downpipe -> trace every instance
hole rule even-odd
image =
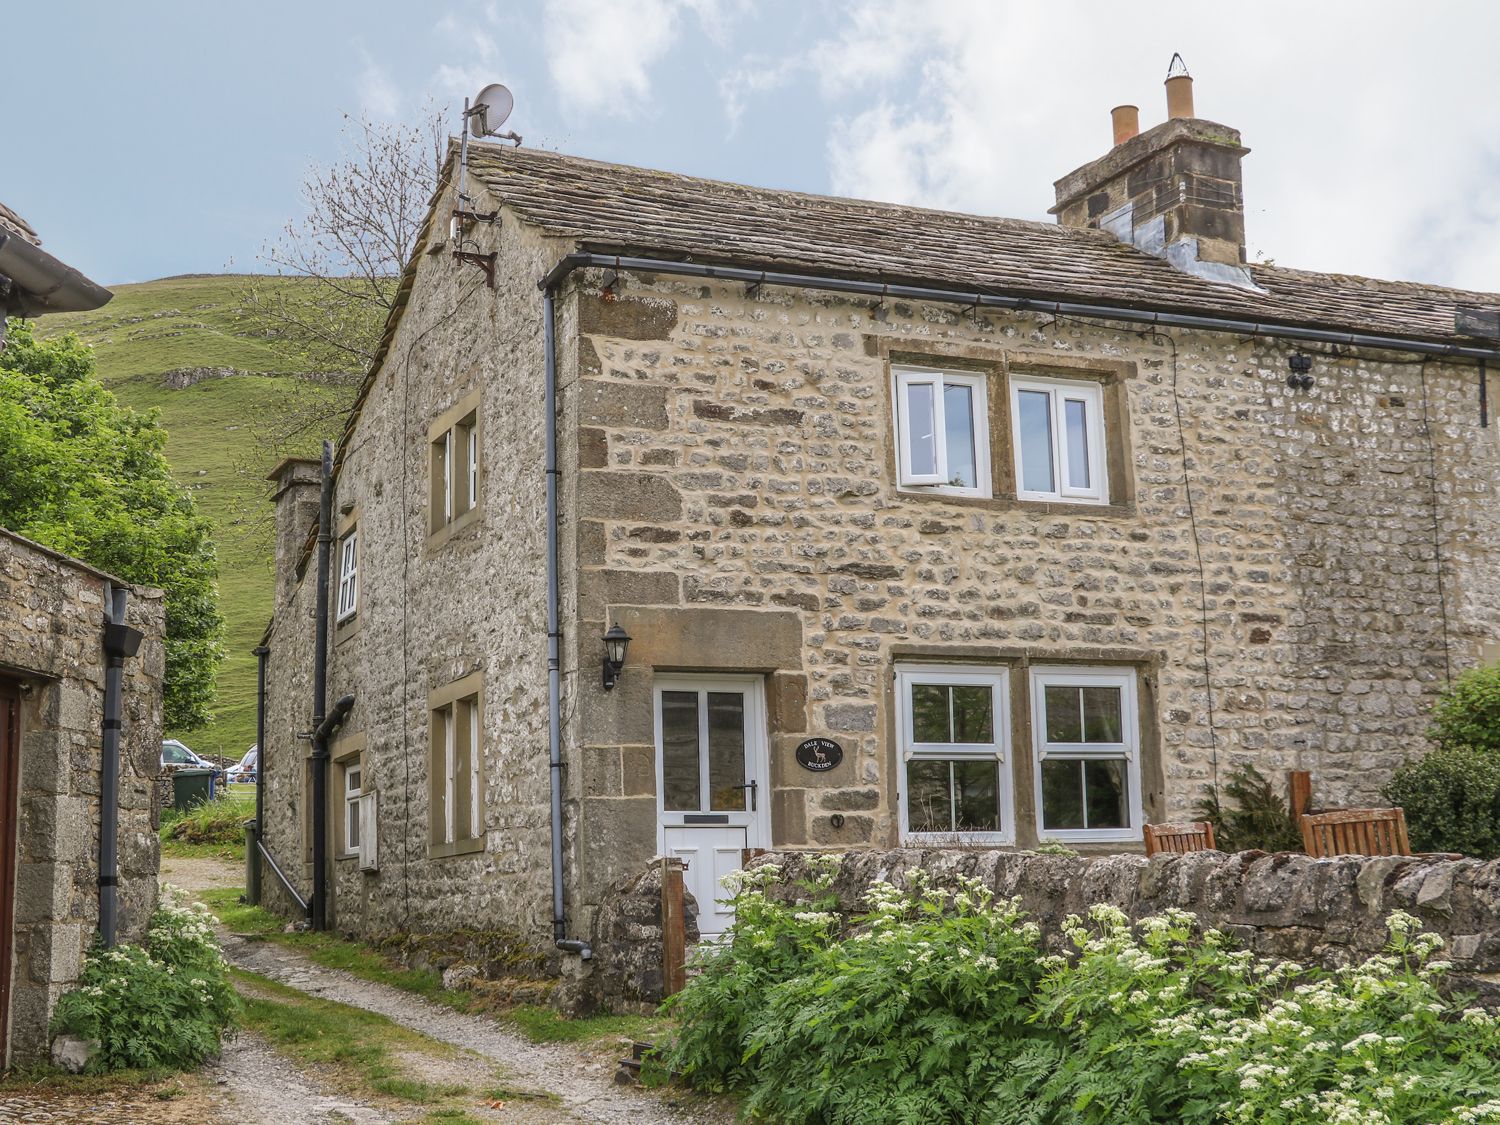
[[[327,784],[328,760],[327,737],[324,731],[327,697],[328,606],[332,503],[332,443],[325,441],[323,445],[318,529],[315,610],[315,642],[313,680],[312,814],[311,818],[313,878],[310,922],[313,930],[320,931],[327,929]]]
[[[252,846],[247,846],[247,876],[246,903],[259,906],[261,899],[261,849],[264,809],[264,781],[267,759],[265,744],[266,684],[270,647],[263,644],[251,650],[257,659],[257,689],[256,706],[257,754],[255,784],[255,815],[249,827]]]
[[[554,944],[560,951],[579,955],[584,962],[592,959],[593,951],[585,940],[566,937],[563,859],[562,769],[561,751],[559,546],[557,533],[559,472],[556,443],[557,409],[554,287],[543,289],[544,388],[547,416],[545,428],[547,632],[550,813]]]
[[[124,661],[137,653],[144,637],[141,632],[125,624],[128,596],[124,588],[107,583],[105,590],[106,614],[103,641],[106,663],[104,710],[101,745],[100,839],[98,884],[99,930],[103,947],[112,949],[117,943],[118,915],[118,830],[120,763],[120,741]]]

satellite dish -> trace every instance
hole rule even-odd
[[[513,96],[506,86],[497,83],[488,85],[477,95],[468,111],[470,131],[474,137],[496,136],[500,128],[511,114],[514,104]]]

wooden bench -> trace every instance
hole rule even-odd
[[[1205,821],[1181,825],[1144,825],[1145,852],[1148,857],[1159,853],[1184,854],[1192,852],[1217,850],[1212,823]]]
[[[1305,814],[1300,818],[1306,852],[1311,856],[1324,858],[1341,855],[1378,856],[1411,856],[1403,808],[1397,807],[1382,809],[1348,809]]]

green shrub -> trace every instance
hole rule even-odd
[[[1235,803],[1234,807],[1223,805],[1216,791],[1210,790],[1198,806],[1198,815],[1213,824],[1216,844],[1220,850],[1228,852],[1259,850],[1270,852],[1303,850],[1300,827],[1290,814],[1288,803],[1252,764],[1241,762],[1231,769],[1222,789]]]
[[[1382,791],[1387,801],[1404,809],[1413,851],[1457,852],[1479,859],[1500,858],[1500,754],[1463,747],[1443,747],[1399,767]]]
[[[1465,671],[1440,697],[1433,710],[1433,721],[1427,736],[1448,748],[1464,746],[1477,750],[1500,754],[1500,663]]]
[[[212,917],[201,904],[186,907],[176,904],[169,890],[149,926],[145,948],[125,944],[109,950],[95,948],[88,953],[78,986],[59,999],[51,1030],[99,1041],[100,1047],[88,1064],[91,1071],[194,1067],[219,1052],[221,1036],[231,1027],[240,1004],[227,976],[227,966],[212,932]]]
[[[668,1005],[681,1027],[660,1062],[695,1084],[741,1092],[747,1116],[785,1123],[964,1122],[1028,1125],[1128,1125],[1150,1123],[1270,1122],[1289,1125],[1500,1122],[1500,1025],[1492,1015],[1447,998],[1437,988],[1445,964],[1431,958],[1442,942],[1406,914],[1391,915],[1388,952],[1333,973],[1254,957],[1215,931],[1199,933],[1194,916],[1177,910],[1132,925],[1121,910],[1104,904],[1064,923],[1069,954],[1044,956],[1037,927],[1023,919],[1017,901],[996,901],[978,881],[959,878],[953,891],[930,887],[921,872],[907,872],[908,893],[882,883],[871,890],[868,913],[847,923],[827,909],[831,871],[814,880],[801,904],[772,901],[765,890],[777,874],[750,873],[736,898],[737,918],[724,943],[701,958],[699,974]]]
[[[244,806],[226,797],[214,800],[201,802],[171,821],[167,834],[170,838],[189,843],[212,844],[238,844],[244,841],[244,827],[249,817]]]

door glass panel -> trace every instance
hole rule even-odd
[[[936,438],[934,385],[930,383],[908,383],[907,388],[907,430],[911,473],[915,476],[930,476],[938,471]]]
[[[710,794],[710,808],[715,811],[740,811],[748,809],[748,791],[742,787],[746,782],[745,731],[745,698],[742,692],[707,692],[708,729],[708,763]]]
[[[1042,830],[1081,829],[1085,827],[1083,793],[1083,762],[1076,760],[1049,759],[1041,762],[1042,782]]]
[[[958,791],[956,831],[987,831],[996,832],[1000,831],[998,761],[954,761],[954,780]]]
[[[1093,760],[1085,762],[1087,827],[1091,829],[1125,828],[1130,826],[1126,800],[1128,767],[1125,760],[1111,760]]]
[[[942,760],[912,759],[907,765],[908,795],[908,824],[910,832],[948,832],[952,830],[952,818],[950,780],[950,762]]]
[[[670,811],[699,811],[701,807],[700,776],[698,693],[694,691],[663,691],[661,699],[661,721],[663,788],[663,809]]]
[[[1087,742],[1118,743],[1122,741],[1121,704],[1121,689],[1116,686],[1093,686],[1082,688],[1083,740]]]
[[[1088,453],[1087,408],[1086,402],[1073,399],[1064,399],[1068,476],[1068,486],[1078,489],[1090,488],[1090,478]]]
[[[948,384],[943,387],[948,480],[949,485],[974,489],[978,484],[976,468],[973,397],[973,388],[966,384]]]
[[[1021,390],[1017,392],[1018,406],[1018,426],[1021,450],[1022,488],[1027,491],[1054,492],[1051,410],[1051,396],[1045,392]]]
[[[949,701],[949,689],[941,685],[917,684],[911,688],[913,732],[913,741],[920,743],[949,743],[951,736]]]
[[[1044,692],[1046,740],[1051,743],[1077,743],[1082,741],[1083,729],[1080,712],[1079,688],[1069,686],[1047,685]]]

